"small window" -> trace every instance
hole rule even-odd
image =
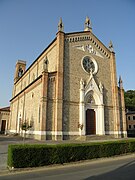
[[[135,116],[133,116],[133,120],[135,120]]]
[[[129,125],[129,129],[131,129],[131,125]]]
[[[128,116],[128,120],[130,120],[130,116]]]
[[[23,69],[20,67],[19,66],[18,77],[21,77],[23,73]]]

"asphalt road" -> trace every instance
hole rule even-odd
[[[0,176],[0,180],[28,180],[79,180],[135,180],[135,154],[131,154],[133,155],[121,156],[122,157],[108,158],[95,160],[72,164],[58,166],[52,167],[45,167],[38,169],[24,171],[15,173],[15,172],[10,173],[7,175]]]

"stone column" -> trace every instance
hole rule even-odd
[[[98,108],[97,112],[98,111],[97,115],[98,117],[97,116],[98,122],[97,121],[98,126],[97,129],[97,134],[100,135],[105,135],[105,130],[104,117],[104,105],[99,105]]]
[[[85,113],[85,104],[84,99],[85,95],[84,82],[81,78],[80,85],[80,102],[79,107],[80,115],[78,127],[79,129],[79,134],[81,135],[85,135],[86,133],[86,128]]]

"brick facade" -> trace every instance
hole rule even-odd
[[[11,100],[11,112],[9,132],[16,133],[21,133],[21,123],[25,122],[32,123],[32,128],[27,133],[38,139],[50,139],[57,140],[77,138],[81,136],[86,136],[86,109],[93,109],[95,113],[96,135],[102,135],[106,134],[113,135],[116,137],[126,137],[126,122],[123,111],[125,107],[124,102],[123,87],[117,87],[116,67],[115,60],[115,54],[111,48],[109,49],[92,33],[92,29],[88,27],[83,32],[65,33],[63,31],[63,26],[59,26],[59,30],[54,40],[41,54],[26,71],[25,68],[25,61],[18,61],[16,65],[14,85],[13,92],[13,96]],[[95,63],[95,70],[89,72],[86,72],[83,66],[83,58],[88,57],[91,61]],[[20,68],[25,69],[21,77],[18,77],[18,69]],[[94,98],[92,102],[88,101],[90,97]]]

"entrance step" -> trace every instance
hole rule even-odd
[[[96,141],[101,140],[108,140],[115,139],[113,136],[109,135],[87,135],[85,136],[81,136],[76,139],[76,140],[85,141],[93,141],[93,140],[95,141],[98,140]]]

